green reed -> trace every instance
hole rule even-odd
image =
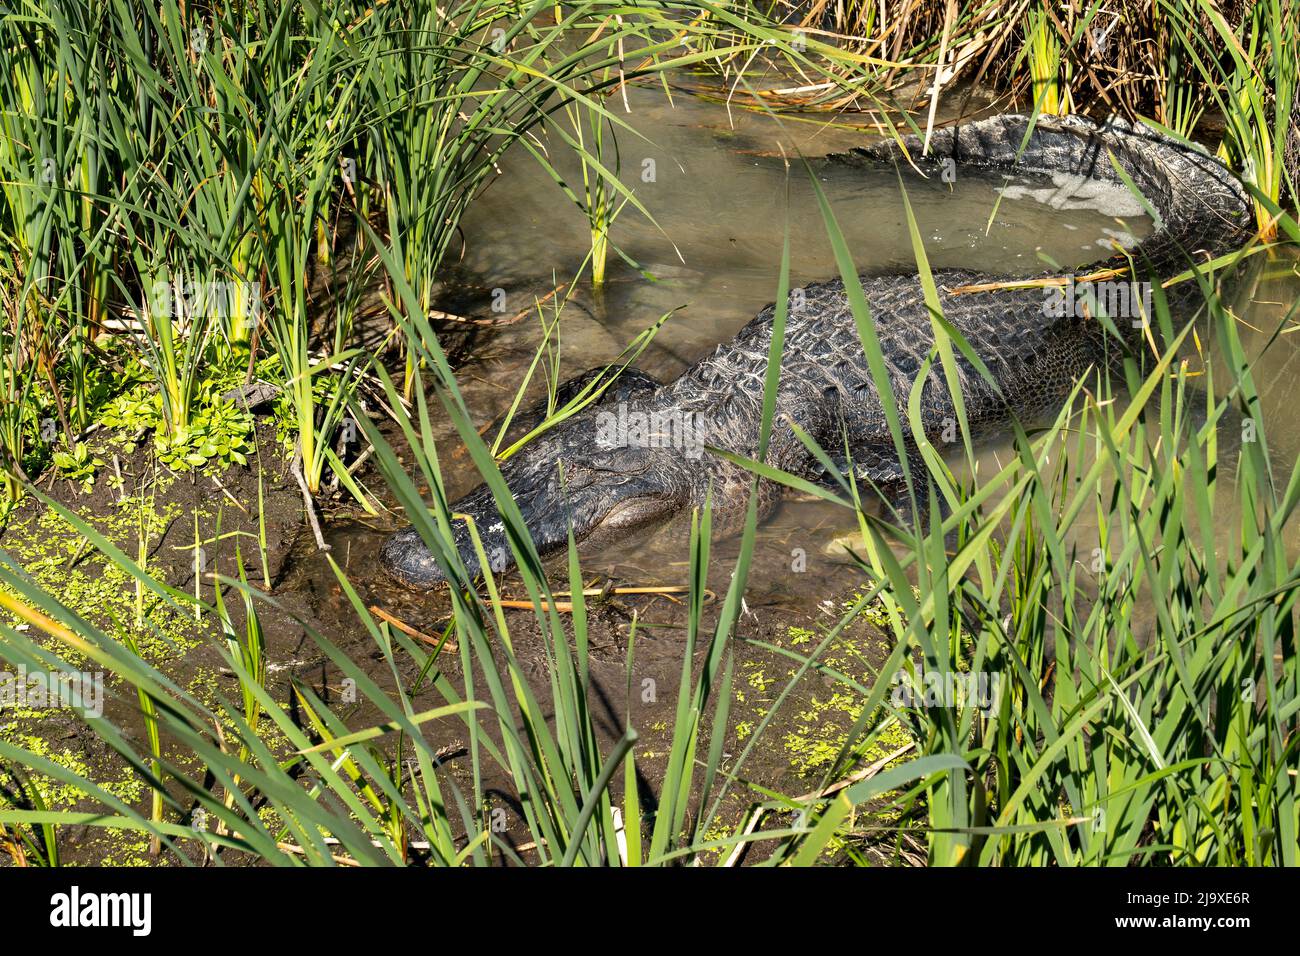
[[[293,706],[268,686],[258,614],[276,601],[237,576],[211,605],[160,580],[90,524],[47,500],[161,609],[214,624],[211,649],[238,680],[238,698],[203,700],[43,591],[0,551],[0,659],[41,671],[88,662],[110,673],[117,716],[89,724],[145,786],[148,801],[134,804],[39,754],[0,738],[0,838],[31,860],[55,865],[63,826],[142,831],[177,862],[245,855],[278,864],[411,863],[659,864],[704,861],[715,851],[773,840],[766,863],[811,864],[826,851],[918,834],[933,865],[1297,863],[1297,565],[1284,544],[1300,494],[1300,472],[1273,470],[1251,370],[1214,275],[1201,274],[1210,331],[1226,370],[1192,379],[1179,351],[1191,338],[1156,300],[1163,350],[1128,369],[1128,404],[1089,381],[1051,426],[1033,436],[1016,429],[1011,461],[994,474],[959,478],[923,436],[917,391],[884,404],[900,454],[919,446],[925,473],[910,472],[919,524],[899,529],[871,517],[865,488],[817,489],[751,461],[755,473],[842,504],[859,524],[864,591],[835,630],[883,608],[889,652],[862,697],[861,716],[824,784],[848,777],[887,728],[905,727],[916,753],[823,799],[762,794],[756,810],[799,811],[797,824],[707,839],[772,715],[732,758],[724,753],[735,633],[754,547],[756,512],[751,504],[734,575],[712,626],[703,614],[712,527],[707,507],[692,519],[686,639],[665,778],[651,806],[639,796],[632,722],[610,748],[600,744],[590,706],[589,642],[580,565],[572,548],[566,570],[574,608],[570,639],[529,533],[465,404],[428,314],[461,215],[512,143],[545,160],[541,131],[558,137],[620,202],[638,203],[598,151],[547,118],[568,105],[620,127],[600,95],[621,78],[720,60],[739,63],[774,45],[805,64],[787,32],[714,6],[694,29],[682,22],[699,5],[644,8],[598,0],[560,9],[469,1],[439,19],[431,4],[246,5],[225,11],[102,0],[88,4],[24,3],[3,25],[3,250],[7,394],[21,399],[0,421],[7,471],[23,461],[22,397],[48,387],[50,408],[70,434],[92,415],[90,349],[113,306],[141,343],[174,429],[184,427],[206,357],[260,346],[278,357],[309,485],[335,467],[330,436],[350,409],[367,435],[380,473],[452,582],[449,628],[433,649],[377,620],[337,564],[335,578],[389,678],[387,686],[308,624],[303,631],[358,696],[343,702],[298,681]],[[376,425],[354,407],[346,305],[320,347],[312,326],[317,269],[338,264],[334,242],[340,212],[357,217],[356,242],[378,261],[409,363],[400,381],[373,366],[413,458],[413,478]],[[546,657],[554,714],[545,714],[516,653],[495,578],[473,582],[450,541],[453,521],[432,427],[445,414],[497,498]],[[1229,51],[1196,67],[1233,122],[1237,162],[1256,156],[1256,193],[1280,201],[1276,105],[1294,88],[1285,30],[1291,6],[1277,0],[1220,38]],[[148,293],[187,281],[263,283],[261,326],[247,297],[227,309],[152,310]],[[996,707],[910,703],[893,693],[924,673],[997,677]],[[829,204],[821,204],[876,388],[891,394],[869,307]],[[927,366],[951,384],[965,343],[945,321],[913,220],[914,251],[933,318],[934,350]],[[495,834],[485,777],[493,765],[514,781],[530,851]],[[762,432],[771,435],[788,283],[788,246],[779,281]],[[83,807],[50,809],[32,776],[77,788]],[[438,749],[440,721],[468,740],[466,759],[454,767]],[[850,811],[869,804],[899,811],[901,820],[862,831]],[[1067,61],[1088,38],[1077,18],[1056,34]],[[1219,436],[1241,420],[1254,437],[1229,458]],[[1182,4],[1180,51],[1195,50],[1191,4]],[[835,678],[819,661],[830,637],[797,665]],[[1188,130],[1194,98],[1161,121]],[[1296,222],[1263,203],[1284,234],[1297,235]],[[984,6],[957,23],[988,23]],[[82,377],[65,392],[55,372]]]
[[[40,191],[32,174],[20,178],[20,199],[87,201],[108,225],[93,233],[67,216],[39,236],[73,255],[95,238],[113,263],[117,320],[141,343],[173,429],[184,428],[204,362],[261,348],[277,357],[307,482],[314,489],[333,458],[328,435],[350,409],[368,433],[381,473],[427,535],[446,534],[449,521],[425,395],[443,400],[485,473],[496,468],[470,424],[428,317],[437,268],[454,240],[460,215],[510,145],[524,142],[557,178],[538,137],[552,131],[621,202],[646,211],[600,156],[547,117],[575,103],[612,128],[627,126],[602,105],[600,92],[616,82],[769,45],[793,54],[780,31],[718,12],[727,29],[702,51],[680,41],[715,28],[682,22],[696,8],[670,4],[641,8],[600,0],[565,8],[472,2],[435,12],[433,5],[246,6],[221,10],[107,0],[87,7],[32,3],[26,8],[33,49],[7,42],[53,105],[66,105],[67,71],[55,55],[66,42],[93,64],[84,87],[99,94],[102,115],[79,128],[110,148],[100,183]],[[108,671],[122,722],[95,720],[91,729],[132,768],[152,798],[148,807],[127,803],[92,781],[24,748],[0,740],[0,759],[75,788],[95,810],[54,810],[20,798],[0,809],[2,824],[26,838],[73,824],[143,831],[179,863],[239,852],[277,863],[402,863],[421,853],[436,863],[488,863],[517,852],[492,831],[482,769],[492,760],[516,780],[535,859],[545,863],[665,863],[697,852],[708,822],[688,810],[701,771],[706,794],[723,755],[715,744],[701,770],[696,756],[704,711],[730,678],[723,651],[741,607],[744,573],[737,574],[714,629],[700,624],[711,531],[707,513],[698,518],[693,544],[691,641],[711,662],[699,678],[684,669],[664,811],[657,814],[629,794],[622,804],[638,833],[620,836],[611,785],[635,777],[634,728],[604,753],[588,706],[587,641],[577,558],[569,564],[579,642],[571,648],[554,609],[538,613],[551,660],[557,716],[549,722],[512,653],[507,622],[458,576],[453,627],[466,680],[455,687],[427,649],[375,620],[337,567],[338,582],[398,683],[386,691],[324,636],[306,631],[384,722],[360,727],[306,685],[296,685],[297,712],[266,687],[257,614],[268,597],[238,578],[220,582],[243,599],[204,601],[164,584],[132,558],[79,517],[46,499],[110,562],[130,573],[151,614],[169,613],[220,624],[211,648],[239,681],[239,699],[204,702],[38,588],[1,553],[2,657],[37,669],[68,668],[68,656]],[[416,410],[402,416],[399,389],[381,365],[375,368],[434,497],[426,503],[374,425],[350,404],[355,354],[343,347],[351,314],[338,312],[326,355],[315,346],[314,276],[338,263],[333,245],[340,214],[356,216],[356,242],[379,259],[391,290],[390,309],[413,361],[406,374]],[[471,741],[468,782],[445,766],[425,725],[446,719],[462,723]],[[220,307],[183,294],[187,283],[262,283],[263,290]],[[540,601],[551,592],[516,511],[510,516],[528,589]],[[88,338],[89,321],[37,300],[48,326]],[[830,836],[809,826],[783,831],[782,857]],[[30,162],[30,137],[17,132],[4,145]],[[5,263],[17,274],[38,262],[30,251]],[[437,693],[442,703],[416,707],[415,694]],[[148,752],[135,749],[139,726],[147,728]],[[650,843],[641,846],[641,822],[654,826]],[[408,662],[418,669],[414,682],[399,677]]]
[[[1032,438],[1017,426],[1012,460],[993,475],[958,479],[931,447],[919,420],[919,389],[898,398],[893,426],[900,453],[917,444],[928,472],[911,476],[914,495],[931,502],[924,523],[900,530],[858,511],[869,599],[882,603],[894,643],[833,774],[852,770],[851,758],[896,719],[917,743],[915,763],[943,758],[951,765],[893,793],[890,803],[919,827],[932,864],[1029,865],[1295,865],[1300,821],[1296,722],[1300,707],[1300,661],[1295,638],[1300,566],[1285,544],[1300,500],[1300,465],[1280,474],[1272,467],[1251,366],[1218,286],[1234,275],[1230,266],[1198,275],[1228,383],[1218,392],[1213,368],[1197,379],[1182,352],[1192,327],[1174,325],[1162,294],[1152,320],[1166,344],[1142,366],[1127,362],[1127,402],[1116,401],[1106,381],[1084,381],[1052,426]],[[935,347],[917,377],[952,368],[953,348],[968,351],[955,330],[940,319],[938,294],[917,241],[921,281],[935,315]],[[822,207],[869,356],[874,323],[830,207]],[[961,687],[962,675],[984,679],[996,690],[985,708],[969,696],[923,701],[921,674]],[[846,482],[843,495],[830,497],[852,508],[859,490]],[[880,368],[876,386],[890,396],[889,382]],[[1294,320],[1294,306],[1280,319],[1279,328]]]

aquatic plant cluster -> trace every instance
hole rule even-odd
[[[364,356],[351,337],[364,308],[392,319],[391,349],[409,352],[402,331],[409,305],[391,292],[385,302],[360,300],[390,265],[427,316],[462,212],[511,144],[524,143],[560,106],[590,112],[603,124],[622,122],[602,105],[621,82],[732,50],[752,48],[769,36],[781,48],[781,31],[744,25],[726,14],[687,29],[678,16],[697,8],[667,3],[631,10],[607,0],[564,7],[499,2],[290,5],[27,1],[5,11],[0,69],[5,77],[0,165],[0,263],[4,292],[0,499],[11,505],[59,452],[61,467],[91,466],[77,445],[132,382],[145,382],[157,413],[149,433],[177,451],[173,463],[235,462],[248,426],[231,421],[225,390],[257,375],[279,385],[307,486],[314,495],[330,473],[359,494],[335,452]],[[598,163],[592,186],[628,198],[615,170]],[[556,147],[583,149],[561,126],[555,126]],[[199,428],[228,438],[208,443],[190,436]],[[412,358],[403,387],[409,398],[415,366]]]
[[[1300,40],[1294,1],[994,2],[851,4],[682,3],[332,0],[315,4],[19,0],[0,22],[0,509],[34,498],[79,542],[35,575],[6,540],[0,553],[0,671],[25,675],[104,674],[84,726],[129,776],[124,783],[0,731],[0,853],[17,865],[59,865],[70,826],[135,836],[146,861],[259,860],[282,864],[794,865],[909,861],[943,865],[1300,864],[1300,663],[1294,535],[1300,468],[1278,469],[1225,281],[1290,262],[1262,242],[1300,242],[1284,157],[1292,150]],[[709,508],[692,515],[679,682],[652,793],[632,716],[608,746],[591,702],[590,592],[573,549],[557,593],[516,510],[501,514],[545,658],[546,707],[518,653],[493,566],[474,537],[485,579],[453,579],[445,632],[416,636],[368,606],[331,555],[332,583],[374,645],[364,665],[310,626],[304,634],[344,682],[337,699],[294,680],[289,701],[269,687],[261,620],[277,599],[238,569],[209,594],[179,590],[99,526],[45,495],[36,481],[51,472],[87,490],[108,477],[104,434],[149,445],[167,470],[244,468],[258,436],[242,390],[264,382],[307,498],[335,485],[370,512],[395,501],[427,540],[455,540],[432,422],[449,419],[481,475],[504,502],[497,444],[484,443],[439,338],[438,282],[457,249],[459,220],[510,148],[531,152],[591,225],[590,279],[602,282],[614,216],[626,206],[653,216],[620,175],[611,143],[630,123],[613,106],[621,85],[672,70],[721,75],[737,105],[766,110],[870,110],[883,128],[926,127],[940,98],[984,82],[1029,111],[1125,111],[1183,138],[1221,120],[1218,149],[1255,198],[1260,244],[1186,275],[1206,297],[1198,325],[1176,325],[1160,288],[1143,288],[1143,316],[1162,341],[1123,370],[1125,401],[1106,379],[1085,381],[1049,428],[1014,432],[1012,455],[995,474],[980,473],[964,438],[965,469],[927,447],[909,493],[931,500],[910,523],[880,520],[852,476],[818,489],[750,462],[755,474],[825,498],[858,524],[862,586],[827,623],[765,648],[790,666],[772,677],[737,666],[747,581],[757,529],[752,502],[725,594],[709,591],[713,521]],[[745,776],[781,706],[810,675],[836,688],[802,712],[794,758],[808,792],[780,795]],[[110,566],[126,602],[74,600],[55,585],[85,547]],[[236,694],[176,684],[164,658],[201,640],[238,684]],[[488,768],[509,780],[527,838],[504,835]],[[937,315],[929,366],[948,372],[964,344]],[[845,287],[859,279],[825,196],[820,207]],[[738,728],[738,677],[773,699]],[[868,664],[843,648],[866,625],[879,637],[881,660]],[[451,725],[465,742],[462,775],[431,730]],[[939,300],[910,208],[914,256],[930,302]],[[551,155],[575,151],[583,187],[565,184]],[[359,347],[357,327],[376,318],[385,330],[380,350]],[[864,299],[849,295],[866,350],[874,321]],[[364,444],[375,489],[366,487],[346,448]],[[630,700],[639,630],[634,617],[625,644]],[[361,388],[392,416],[386,428],[360,408]],[[772,299],[789,301],[789,243]],[[1221,432],[1240,419],[1242,442],[1229,456]],[[828,712],[841,719],[820,741],[808,729]],[[763,433],[769,436],[776,376],[768,374]],[[1195,362],[1203,336],[1214,342],[1219,364]],[[1278,336],[1297,327],[1294,305],[1275,317]]]

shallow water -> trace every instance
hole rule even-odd
[[[652,223],[629,205],[615,223],[611,239],[641,271],[610,253],[608,285],[599,295],[581,283],[561,312],[560,347],[566,375],[610,360],[664,313],[674,313],[637,365],[669,380],[735,332],[775,296],[784,234],[790,233],[792,285],[835,277],[834,259],[810,175],[799,157],[807,156],[862,273],[914,272],[899,176],[893,170],[867,171],[820,162],[817,157],[863,144],[875,134],[746,112],[678,93],[669,104],[661,89],[631,89],[626,117],[641,136],[620,135],[621,177],[654,218]],[[1087,183],[969,175],[960,171],[953,183],[904,171],[903,179],[933,268],[960,267],[1005,274],[1026,274],[1047,266],[1076,267],[1105,256],[1114,241],[1143,237],[1152,226],[1128,193]],[[458,309],[478,316],[526,309],[536,294],[572,277],[590,250],[586,220],[530,156],[517,149],[502,163],[502,173],[464,218],[465,249],[457,270],[464,287],[452,290]],[[850,513],[821,501],[789,501],[762,527],[752,577],[751,602],[808,609],[859,580],[832,540],[855,527]],[[506,408],[542,338],[539,320],[532,316],[494,336],[458,373],[482,422],[491,421]],[[1284,252],[1267,265],[1257,263],[1237,286],[1237,312],[1254,327],[1241,330],[1249,354],[1259,354],[1300,292],[1297,258]],[[686,578],[686,555],[679,534],[641,535],[585,559],[583,568],[637,583],[679,583]],[[1281,335],[1256,367],[1276,463],[1288,470],[1300,440],[1300,429],[1288,408],[1296,355],[1293,335]],[[556,139],[546,146],[566,182],[581,184],[577,163],[566,163],[567,147]],[[453,493],[477,481],[463,459],[448,477]],[[996,469],[1006,454],[995,445],[984,450],[978,467]],[[715,553],[725,565],[736,543],[722,541]]]
[[[655,219],[651,224],[629,204],[614,223],[613,241],[656,280],[650,282],[611,255],[610,280],[602,300],[590,303],[604,327],[623,343],[668,310],[681,309],[659,338],[663,365],[649,371],[676,374],[705,350],[726,339],[774,296],[785,229],[790,231],[792,285],[834,277],[834,259],[809,173],[797,157],[807,156],[861,272],[915,271],[897,175],[892,170],[868,171],[827,164],[819,158],[871,141],[875,134],[802,122],[778,123],[771,118],[680,95],[667,105],[661,90],[631,90],[629,120],[646,140],[624,134],[620,150],[622,178]],[[924,179],[907,169],[906,185],[933,268],[980,266],[992,272],[1029,274],[1049,262],[1079,265],[1104,255],[1111,236],[1124,231],[1144,235],[1150,225],[1131,196],[1121,190],[1094,189],[1095,195],[1068,201],[1080,184],[1015,181],[959,173],[957,180]],[[556,188],[530,156],[515,151],[503,166],[504,173],[470,209],[463,222],[467,245],[461,265],[485,282],[572,276],[588,252],[587,224],[578,208],[558,197]],[[561,142],[551,156],[569,182],[581,182],[576,163],[564,163]]]

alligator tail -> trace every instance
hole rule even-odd
[[[1236,176],[1219,161],[1198,147],[1186,145],[1143,125],[1115,118],[1099,123],[1083,117],[1005,115],[934,131],[924,157],[921,137],[908,136],[858,149],[835,158],[853,163],[914,162],[925,170],[950,161],[957,166],[1045,175],[1080,177],[1097,182],[1136,187],[1155,224],[1153,232],[1130,252],[1138,263],[1144,261],[1162,278],[1182,272],[1192,263],[1237,251],[1253,235],[1253,202]]]

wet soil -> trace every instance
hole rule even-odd
[[[56,600],[117,641],[135,641],[142,656],[183,689],[203,693],[222,661],[214,646],[216,622],[178,615],[147,590],[138,599],[134,579],[59,513],[65,508],[160,581],[211,604],[216,578],[238,579],[241,567],[255,586],[275,590],[303,526],[303,499],[270,423],[263,421],[255,436],[258,451],[247,466],[176,474],[157,462],[151,444],[96,432],[89,440],[103,463],[91,488],[52,476],[37,485],[53,505],[29,495],[10,516],[0,535],[0,548]],[[16,706],[0,710],[0,735],[98,783],[117,796],[147,808],[147,793],[124,761],[94,731],[92,722],[71,709]],[[143,840],[94,828],[61,828],[59,846],[67,863],[145,863]],[[138,701],[107,674],[102,717],[125,731],[139,750],[145,752]],[[46,798],[57,809],[90,809],[68,785],[44,779]],[[50,640],[45,643],[75,669],[87,665],[85,659]],[[242,605],[231,604],[232,619],[242,622]]]
[[[385,533],[404,522],[391,510],[377,519],[326,495],[324,522],[328,552],[320,552],[305,520],[302,495],[269,419],[261,418],[256,459],[218,474],[172,474],[156,463],[147,442],[129,454],[105,444],[106,465],[91,490],[61,479],[44,484],[50,499],[79,516],[133,558],[144,544],[144,567],[160,580],[212,603],[215,576],[238,579],[241,563],[251,586],[270,600],[256,605],[266,645],[267,683],[277,700],[294,713],[293,682],[312,688],[354,729],[380,722],[378,711],[343,699],[343,676],[310,634],[323,634],[387,692],[414,682],[420,666],[399,651],[396,677],[336,577],[328,559],[335,560],[365,605],[434,640],[449,624],[451,605],[447,593],[415,594],[390,583],[378,569],[378,549]],[[44,502],[32,497],[9,519],[0,543],[45,589],[111,636],[140,640],[142,654],[172,680],[206,700],[237,693],[237,683],[220,652],[215,621],[199,622],[147,607],[142,623],[133,618],[134,583]],[[652,809],[663,777],[687,644],[684,596],[612,596],[591,599],[587,628],[587,698],[604,752],[631,726],[640,734],[635,750],[643,806]],[[803,569],[790,572],[788,540],[754,571],[769,582],[747,603],[728,649],[733,681],[723,767],[730,768],[800,665],[785,653],[808,654],[843,611],[833,599],[810,616]],[[752,784],[796,796],[821,785],[861,703],[833,677],[809,671],[795,686],[738,773],[719,819],[734,826],[759,795]],[[68,709],[0,711],[0,734],[97,782],[146,811],[149,792],[83,718]],[[548,719],[552,718],[552,636],[533,610],[509,609],[504,614],[515,657]],[[59,829],[63,860],[84,865],[157,864],[144,839],[84,826]],[[468,402],[486,424],[500,415],[511,396],[490,373],[494,362],[510,363],[529,335],[497,329],[463,381]],[[867,684],[888,649],[878,630],[865,620],[844,633],[822,660]],[[680,585],[686,581],[686,562],[645,569],[616,557],[592,560],[588,585]],[[509,775],[485,761],[482,772],[499,840],[517,846],[529,840]],[[466,726],[453,718],[424,727],[429,741],[444,752],[448,781],[470,792]],[[144,753],[143,726],[135,698],[109,678],[104,714]],[[820,594],[838,568],[844,598],[859,576],[844,558],[813,557]],[[720,539],[708,580],[713,594],[724,595],[733,565],[735,541]],[[718,608],[709,607],[686,678],[697,681]],[[465,687],[464,656],[444,650],[436,671],[459,689]],[[47,797],[59,809],[90,809],[72,788],[48,781]],[[227,584],[224,603],[237,633],[244,625],[244,604]],[[169,747],[166,754],[201,781],[205,769]],[[418,708],[446,703],[430,688],[413,699]],[[503,578],[504,598],[526,599],[515,578]],[[382,427],[400,455],[408,456],[396,427]],[[372,489],[382,488],[382,480],[367,466],[358,475]],[[571,614],[561,614],[564,640],[574,647]],[[449,468],[453,481],[468,481],[466,466]],[[553,564],[552,579],[565,580],[562,558]],[[784,570],[785,585],[774,585],[773,565]],[[483,688],[482,675],[470,664],[474,687]],[[488,735],[500,737],[490,719]]]

